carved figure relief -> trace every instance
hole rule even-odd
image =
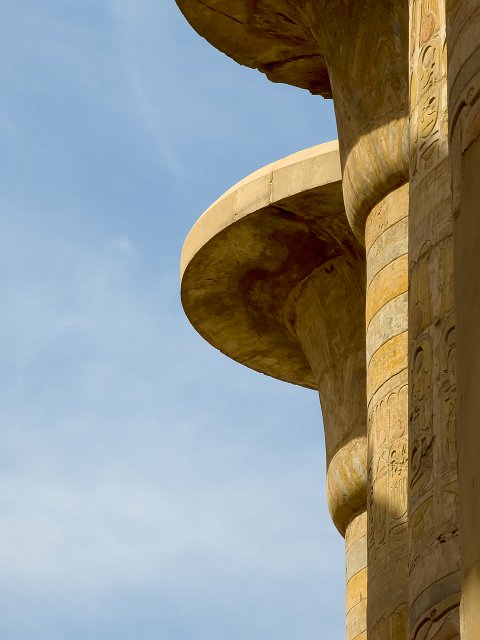
[[[455,514],[455,520],[459,503],[458,482],[457,480],[447,485],[442,488],[442,506],[445,513],[451,514]]]
[[[386,523],[388,492],[388,462],[384,451],[380,457],[376,466],[376,476],[374,482],[374,493],[373,497],[374,503],[374,527],[376,532],[377,544],[380,545],[385,542],[386,528]]]
[[[407,627],[408,608],[407,603],[401,603],[393,612],[377,621],[373,628],[371,636],[373,640],[385,640],[389,639],[400,640],[405,638],[405,630]]]
[[[439,99],[438,95],[433,94],[426,97],[422,102],[420,108],[420,136],[424,139],[429,137],[434,130],[438,120],[439,108]]]
[[[401,518],[405,515],[407,507],[407,474],[408,452],[408,443],[406,438],[401,438],[394,443],[390,449],[390,488],[389,493],[390,511],[390,515],[395,519]]]
[[[438,23],[439,9],[438,0],[424,0],[421,3],[420,39],[420,46],[427,42],[438,29]]]
[[[441,79],[440,60],[440,42],[438,39],[434,39],[424,47],[420,59],[419,84],[418,83],[419,97],[430,91],[435,84]]]
[[[451,327],[446,333],[443,343],[444,354],[442,370],[442,376],[443,380],[442,385],[443,409],[442,423],[444,431],[443,450],[443,461],[444,469],[456,469],[457,463],[456,405],[456,372],[455,351],[456,347],[455,334],[455,328]]]
[[[418,494],[431,480],[433,464],[433,444],[434,440],[433,429],[432,382],[432,356],[430,343],[427,339],[423,339],[414,354],[411,372],[412,387],[411,394],[411,405],[410,422],[412,438],[410,453],[410,488],[412,496]]]
[[[445,601],[429,612],[424,620],[418,625],[412,640],[457,640],[460,636],[460,624],[459,605],[458,601],[455,597]]]
[[[411,161],[412,177],[421,168],[421,177],[430,172],[440,161],[440,149],[447,127],[444,116],[446,109],[446,85],[444,81],[444,68],[445,38],[440,37],[440,0],[423,0],[418,2],[414,2],[411,10],[414,29],[410,46],[411,68],[410,80],[412,108],[411,119],[412,125],[417,131],[412,131],[411,150]]]
[[[419,506],[411,515],[409,519],[409,526],[412,545],[415,546],[422,541],[423,538],[431,531],[433,522],[433,515],[432,511],[433,505],[433,499],[431,496]]]
[[[376,544],[375,519],[374,504],[374,496],[373,485],[374,477],[372,465],[369,459],[367,467],[367,530],[368,534],[367,535],[368,553],[370,557],[374,556]]]
[[[370,479],[369,484],[372,488],[369,493],[368,501],[369,523],[369,553],[371,558],[381,555],[401,554],[405,551],[406,537],[408,445],[406,420],[408,401],[408,385],[403,386],[382,399],[373,410],[370,417],[370,460],[369,467]]]

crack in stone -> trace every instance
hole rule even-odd
[[[230,19],[235,22],[242,25],[245,25],[245,23],[232,16],[212,7],[207,4],[202,0],[196,0],[198,4],[200,4],[210,11],[211,11],[218,14]]]
[[[302,60],[307,60],[311,59],[313,60],[323,56],[319,53],[313,53],[315,54],[310,54],[295,56],[281,60],[277,61],[270,62],[263,65],[266,69],[270,70],[274,70],[282,67],[290,63]]]

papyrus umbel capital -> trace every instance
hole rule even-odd
[[[255,370],[285,381],[318,390],[323,412],[327,462],[327,497],[332,520],[347,542],[347,638],[352,639],[366,628],[367,571],[366,567],[367,427],[365,340],[365,252],[349,227],[343,204],[340,163],[337,143],[328,143],[290,156],[252,174],[226,192],[200,218],[187,237],[182,254],[182,302],[188,318],[203,337],[228,356]]]

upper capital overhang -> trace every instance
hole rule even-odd
[[[328,98],[332,97],[331,85],[324,57],[316,41],[306,27],[291,17],[291,6],[288,0],[176,0],[178,6],[192,27],[215,47],[242,65],[260,70],[272,81],[289,84]]]

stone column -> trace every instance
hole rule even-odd
[[[260,68],[270,79],[292,84],[334,99],[339,137],[345,208],[352,229],[367,249],[368,290],[367,295],[367,372],[369,487],[368,504],[368,603],[367,624],[370,640],[402,640],[407,638],[408,580],[408,562],[405,507],[408,408],[407,403],[407,342],[406,267],[409,164],[409,12],[406,0],[259,0],[176,0],[193,26],[219,48],[243,64]],[[390,288],[389,271],[396,274]]]
[[[345,538],[346,558],[346,640],[366,640],[367,618],[367,538],[366,496],[367,466],[365,366],[365,329],[363,312],[365,304],[365,284],[363,275],[354,263],[350,264],[340,257],[327,262],[296,287],[289,298],[287,314],[290,326],[298,338],[317,381],[324,422],[327,462],[327,495],[330,513],[336,527]],[[329,313],[318,313],[323,306]]]
[[[408,318],[407,308],[408,184],[388,194],[372,211],[367,220],[365,234],[367,258],[367,303],[366,307],[367,341],[368,461],[369,482],[368,489],[369,640],[398,640],[407,638],[408,580],[407,547],[407,497],[408,423],[407,340]]]
[[[353,518],[347,528],[345,538],[346,560],[346,640],[367,640],[367,584],[368,580],[367,557],[367,516],[366,511],[362,511],[357,517]]]
[[[459,637],[459,606],[460,596],[456,411],[454,292],[453,287],[453,215],[448,153],[447,60],[444,0],[410,0],[410,64],[411,86],[409,269],[409,378],[410,400],[409,433],[409,627],[411,640],[453,639]]]
[[[407,300],[408,182],[408,11],[404,2],[390,0],[385,2],[348,0],[342,3],[308,2],[303,9],[301,18],[322,47],[330,77],[336,112],[343,171],[343,187],[346,210],[353,231],[366,246],[367,278],[366,323],[367,327],[368,479],[368,600],[367,623],[369,640],[407,640],[408,582],[407,521],[407,454],[408,448],[407,335],[408,317]]]
[[[327,495],[329,508],[334,524],[346,540],[346,640],[366,640],[367,576],[367,489],[367,422],[365,334],[365,251],[351,231],[344,212],[338,144],[327,143],[283,159],[255,172],[230,189],[201,216],[187,237],[182,253],[182,303],[189,318],[199,332],[222,352],[256,370],[283,380],[318,390],[322,407],[327,459]]]
[[[480,6],[477,0],[447,0],[447,37],[449,57],[448,81],[450,124],[450,153],[455,221],[454,233],[455,259],[455,301],[458,347],[456,357],[458,380],[458,459],[459,475],[462,583],[462,639],[469,640],[480,638],[480,551],[479,537],[480,525],[480,432],[477,419],[480,414],[480,344],[478,338],[480,323],[480,274],[478,253],[480,245],[480,182],[479,177],[480,151]],[[455,358],[453,353],[450,359],[455,367]]]

